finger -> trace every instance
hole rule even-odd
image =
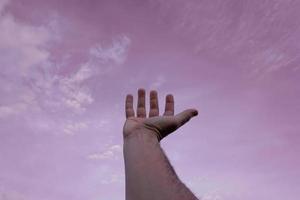
[[[172,94],[168,94],[166,97],[165,109],[164,116],[173,116],[174,114],[174,98]]]
[[[126,97],[125,108],[126,114],[126,118],[133,117],[134,117],[133,101],[133,96],[130,94],[129,93]]]
[[[198,111],[195,109],[188,109],[184,111],[183,111],[175,116],[175,118],[178,124],[178,128],[179,127],[183,125],[187,122],[193,117],[198,115]]]
[[[149,117],[151,117],[158,116],[159,114],[158,96],[157,91],[153,90],[150,93],[150,108]]]
[[[141,117],[145,118],[146,116],[145,101],[145,90],[143,89],[139,89],[138,92],[138,97],[137,112],[137,117]]]

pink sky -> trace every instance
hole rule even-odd
[[[146,88],[148,95],[150,89],[158,89],[161,111],[165,95],[171,92],[175,98],[175,113],[187,108],[197,108],[200,114],[174,134],[163,140],[161,144],[181,179],[201,200],[297,200],[300,195],[300,155],[300,86],[300,0],[225,0],[203,1],[189,0],[185,1],[143,0],[50,0],[0,0],[0,200],[111,200],[124,199],[124,169],[122,153],[122,129],[125,116],[123,108],[125,95],[131,92],[136,99],[137,88]]]

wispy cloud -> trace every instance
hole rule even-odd
[[[123,174],[118,173],[114,173],[110,175],[109,178],[105,178],[101,180],[101,184],[106,184],[104,185],[108,184],[123,183],[124,183],[125,177],[125,175]]]
[[[101,152],[95,153],[93,153],[87,156],[87,159],[92,160],[107,160],[107,159],[111,160],[115,160],[119,159],[120,155],[122,151],[122,149],[121,145],[112,145],[106,150]]]
[[[46,26],[34,26],[17,21],[15,19],[9,12],[2,12],[0,19],[0,57],[1,73],[0,71],[1,81],[0,92],[2,97],[0,101],[0,116],[2,117],[15,115],[27,110],[28,106],[36,105],[35,99],[36,95],[25,83],[31,80],[37,73],[36,68],[38,65],[47,64],[49,57],[49,53],[46,46],[51,39],[51,33]],[[0,6],[0,12],[3,11],[4,6],[8,3],[8,1],[1,1]],[[35,110],[37,109],[33,108],[31,109]]]
[[[110,73],[115,65],[120,65],[125,61],[131,41],[127,36],[115,37],[109,45],[103,45],[101,42],[87,50],[89,52],[87,61],[81,63],[75,72],[63,75],[58,73],[63,64],[52,63],[49,43],[61,38],[57,21],[58,16],[49,18],[50,21],[43,26],[36,26],[16,21],[9,12],[4,12],[0,19],[0,63],[2,67],[0,92],[6,98],[0,100],[0,117],[13,116],[29,110],[44,110],[59,112],[63,112],[67,109],[75,113],[83,113],[86,109],[86,107],[94,102],[92,91],[86,81],[96,76]],[[32,96],[31,101],[23,100],[23,96]],[[8,1],[1,1],[1,10]]]
[[[21,103],[11,104],[8,106],[9,105],[0,106],[0,118],[2,118],[13,115],[16,115],[26,110],[27,108],[27,104],[20,102]]]
[[[165,76],[161,75],[158,75],[153,83],[151,83],[150,88],[153,89],[157,89],[163,85],[166,81],[166,80]]]
[[[289,55],[285,52],[277,48],[270,48],[259,52],[251,57],[251,64],[256,67],[254,67],[253,74],[257,76],[263,77],[267,74],[280,70],[287,67],[293,62],[300,58],[299,55]]]
[[[123,35],[114,39],[113,40],[111,45],[106,46],[102,44],[97,45],[90,50],[91,55],[95,56],[96,58],[100,59],[101,62],[105,63],[112,62],[119,65],[123,63],[126,59],[127,54],[131,41],[128,37]]]
[[[79,69],[75,73],[70,75],[67,77],[58,77],[58,83],[60,92],[63,94],[62,103],[67,107],[78,113],[85,111],[85,106],[93,103],[94,99],[89,87],[83,83],[91,78],[100,75],[104,75],[111,72],[113,65],[121,65],[125,61],[127,53],[128,48],[130,43],[130,39],[127,36],[117,37],[118,38],[113,39],[112,44],[107,47],[100,45],[90,48],[89,53],[88,61],[80,65]]]
[[[64,125],[63,131],[65,134],[72,135],[76,134],[76,133],[85,129],[88,127],[88,123],[84,122],[69,122]]]
[[[46,43],[50,40],[51,36],[50,32],[47,29],[47,27],[41,26],[33,26],[26,24],[21,23],[16,21],[13,16],[7,13],[1,15],[0,22],[0,37],[1,63],[3,67],[2,73],[11,74],[17,74],[22,76],[28,75],[32,67],[34,67],[44,62],[46,62],[49,56],[49,53],[46,48]]]
[[[256,76],[261,77],[261,75],[270,75],[281,70],[294,70],[296,65],[300,62],[299,49],[297,42],[299,38],[299,21],[295,21],[294,19],[298,12],[298,6],[291,6],[293,0],[279,1],[275,3],[270,2],[263,4],[259,1],[253,1],[249,4],[231,7],[231,3],[219,3],[216,7],[216,2],[208,1],[204,1],[196,3],[192,1],[186,2],[175,0],[171,4],[163,0],[150,1],[156,7],[158,11],[161,22],[191,42],[190,48],[195,50],[201,56],[208,57],[225,62],[234,63],[247,69],[247,72],[253,72]],[[261,15],[253,15],[254,12],[265,13]],[[172,23],[169,23],[169,19],[172,19]]]
[[[224,199],[220,194],[219,195],[217,191],[212,191],[214,192],[210,192],[203,195],[201,199],[204,200],[224,200]]]
[[[90,92],[88,87],[82,85],[82,82],[90,76],[91,75],[84,74],[84,67],[83,67],[74,75],[70,77],[58,79],[58,88],[62,95],[60,99],[62,104],[63,105],[68,108],[72,109],[74,112],[79,113],[85,111],[85,106],[91,104],[94,100],[91,93]]]

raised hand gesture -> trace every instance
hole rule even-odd
[[[158,141],[162,140],[165,137],[176,130],[190,120],[190,119],[198,114],[198,111],[195,109],[187,109],[178,114],[174,115],[174,98],[172,94],[166,95],[165,110],[164,114],[160,116],[159,113],[158,96],[157,91],[153,90],[150,93],[150,111],[148,117],[146,116],[145,101],[145,89],[138,89],[137,115],[135,116],[133,105],[133,97],[130,93],[126,97],[125,110],[126,116],[126,120],[123,129],[123,134],[124,138],[130,137],[145,131],[141,130],[147,130],[151,132],[156,134]]]

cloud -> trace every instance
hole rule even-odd
[[[124,183],[125,177],[125,175],[124,174],[120,174],[114,173],[107,179],[103,179],[102,177],[101,182],[101,184],[106,184],[104,185],[108,184],[123,183]]]
[[[100,121],[98,125],[99,128],[102,128],[106,126],[111,122],[109,121],[111,120],[104,119],[100,120]]]
[[[0,119],[15,119],[24,118],[24,122],[33,132],[49,132],[73,135],[88,129],[92,131],[100,128],[107,131],[110,128],[107,121],[97,122],[90,122],[94,120],[86,120],[83,115],[89,106],[94,103],[93,87],[95,82],[99,85],[99,77],[113,72],[119,68],[126,60],[131,41],[125,34],[114,38],[108,43],[100,41],[86,49],[87,55],[82,55],[84,60],[77,62],[72,66],[68,66],[68,59],[73,58],[71,53],[69,57],[63,56],[61,60],[52,53],[60,42],[64,40],[63,30],[61,22],[67,23],[62,16],[53,13],[49,15],[45,16],[44,23],[40,25],[34,25],[15,18],[11,13],[9,9],[4,11],[4,6],[10,2],[0,0],[0,64],[1,68],[0,75]],[[116,154],[116,150],[113,148],[109,150]],[[106,152],[102,157],[108,156],[110,152]],[[53,57],[57,58],[55,61]]]
[[[294,20],[298,12],[298,7],[292,5],[293,0],[277,1],[269,1],[264,4],[257,0],[245,5],[241,3],[236,3],[236,6],[232,6],[233,1],[228,2],[220,1],[204,1],[198,2],[192,1],[184,2],[179,0],[175,0],[170,3],[163,0],[151,0],[151,4],[156,8],[159,21],[179,35],[190,41],[191,45],[190,49],[204,58],[212,58],[212,60],[219,60],[225,63],[228,62],[231,66],[234,62],[237,66],[246,68],[248,72],[253,72],[256,76],[265,75],[270,75],[281,70],[295,70],[300,60],[299,53],[299,48],[296,41],[299,41],[299,21]],[[254,12],[261,14],[253,15]]]
[[[60,16],[49,16],[48,22],[44,25],[36,26],[18,21],[8,12],[2,14],[0,21],[0,59],[1,71],[0,90],[1,96],[5,96],[0,101],[0,117],[16,116],[27,111],[36,111],[65,112],[66,109],[77,113],[83,113],[88,105],[92,104],[94,100],[91,89],[85,82],[98,75],[110,73],[114,65],[120,65],[125,61],[130,43],[130,39],[124,35],[113,39],[111,44],[105,46],[101,43],[90,48],[87,61],[78,64],[77,70],[65,75],[57,73],[60,68],[64,67],[64,63],[59,64],[51,62],[51,55],[49,47],[54,44],[53,41],[60,41],[62,37],[59,30],[60,28],[57,22]],[[2,10],[9,1],[1,1],[0,5]],[[23,97],[28,95],[32,96],[31,101],[26,101]]]
[[[99,130],[98,127],[98,120],[88,119],[83,115],[83,116],[72,115],[67,117],[61,117],[63,118],[57,117],[49,117],[49,115],[33,115],[26,121],[28,122],[27,126],[30,131],[38,134],[43,133],[49,133],[53,134],[60,135],[64,134],[70,136],[74,136],[80,134],[92,134]]]
[[[285,52],[277,48],[270,48],[259,52],[251,57],[251,63],[254,67],[255,66],[253,71],[254,75],[265,76],[263,75],[268,74],[277,71],[286,67],[290,66],[291,63],[295,62],[298,58],[300,56],[296,55],[292,56],[293,55],[289,55]]]
[[[66,108],[68,108],[76,113],[83,113],[86,109],[86,107],[94,102],[94,98],[88,84],[84,84],[88,81],[94,77],[101,75],[105,75],[111,73],[114,65],[121,65],[125,60],[127,54],[127,50],[130,43],[129,37],[124,36],[115,38],[112,43],[112,44],[105,48],[101,46],[95,47],[91,47],[89,50],[88,60],[86,62],[79,64],[79,68],[75,72],[70,74],[66,76],[52,75],[48,80],[42,79],[39,82],[39,88],[44,88],[43,90],[48,92],[45,102],[46,106],[52,106],[54,109],[59,110]]]
[[[157,79],[150,85],[150,88],[157,89],[163,85],[166,81],[166,80],[165,76],[161,75],[159,75],[155,78]]]
[[[73,135],[87,128],[88,127],[88,123],[84,122],[70,122],[66,124],[65,123],[63,130],[64,133],[68,135]]]
[[[3,69],[2,73],[13,75],[18,75],[23,76],[28,75],[32,67],[33,67],[47,61],[50,53],[46,49],[46,45],[50,38],[50,34],[46,27],[40,26],[32,26],[15,21],[14,17],[8,13],[9,14],[3,14],[0,19],[0,56],[2,68]]]
[[[122,64],[125,60],[127,56],[128,49],[130,45],[131,41],[127,36],[121,36],[114,39],[113,38],[112,44],[106,47],[102,44],[97,45],[90,50],[91,55],[92,55],[101,60],[101,62],[106,63],[112,62],[119,65]]]
[[[87,159],[92,160],[105,160],[110,159],[115,160],[119,159],[119,157],[122,151],[122,149],[121,145],[111,145],[107,150],[97,153],[93,153],[87,156]]]
[[[207,194],[201,198],[203,199],[201,200],[222,200],[225,199],[220,196],[221,195],[216,194]]]
[[[15,103],[17,104],[13,104],[8,106],[0,106],[0,118],[2,118],[13,115],[16,115],[26,110],[27,108],[27,104],[23,103]]]
[[[127,53],[128,48],[130,43],[130,39],[127,36],[118,37],[112,40],[112,44],[105,48],[103,45],[98,45],[95,47],[91,47],[89,51],[88,60],[80,65],[79,69],[74,73],[66,77],[57,77],[58,85],[60,91],[63,96],[62,99],[62,104],[67,107],[73,110],[74,112],[81,113],[85,111],[85,107],[93,102],[94,100],[91,93],[89,88],[83,84],[86,82],[86,81],[98,75],[104,75],[111,72],[112,68],[112,65],[121,65],[125,61]],[[57,98],[55,101],[57,102]]]
[[[27,84],[36,74],[37,66],[47,63],[49,58],[49,53],[46,47],[51,38],[51,32],[44,26],[33,26],[15,20],[13,16],[8,12],[2,12],[0,19],[0,62],[1,68],[0,77],[1,75],[0,84],[0,92],[1,96],[0,105],[0,117],[13,116],[26,111],[30,105],[32,110],[37,110],[36,105],[37,105],[35,100],[36,96]],[[1,1],[0,6],[0,10],[4,8],[8,1]]]
[[[71,82],[79,82],[79,83],[88,79],[93,76],[94,72],[92,69],[92,67],[88,64],[90,63],[86,63],[82,65],[79,69],[74,75],[71,79]]]
[[[85,106],[91,104],[94,100],[92,96],[87,87],[81,85],[82,82],[84,77],[80,77],[78,80],[78,76],[76,77],[79,74],[77,73],[76,72],[75,76],[71,76],[70,78],[65,78],[59,79],[58,84],[59,89],[62,95],[61,100],[63,104],[64,105],[68,108],[70,108],[74,111],[78,113],[85,111]]]

